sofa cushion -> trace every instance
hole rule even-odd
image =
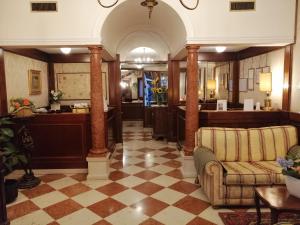
[[[224,167],[227,172],[224,176],[224,184],[227,185],[268,185],[272,184],[273,181],[272,174],[267,170],[250,162],[222,162],[223,167]]]
[[[286,156],[288,149],[297,144],[297,135],[296,128],[292,126],[279,126],[275,127],[266,127],[262,128],[248,129],[249,139],[249,157],[250,161],[275,161],[278,157],[282,157]]]
[[[285,180],[283,175],[282,173],[282,169],[279,164],[275,161],[262,161],[258,162],[252,162],[252,165],[254,165],[261,168],[262,169],[266,170],[270,173],[272,174],[273,185],[274,184],[285,184]]]
[[[238,128],[214,128],[210,127],[208,128],[202,127],[204,128],[200,128],[196,134],[196,146],[203,147],[207,148],[212,150],[216,156],[217,160],[222,161],[249,161],[248,140],[248,134],[246,129]]]

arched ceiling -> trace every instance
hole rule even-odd
[[[137,47],[149,47],[155,50],[160,56],[159,60],[167,60],[167,54],[176,55],[184,46],[186,42],[186,29],[180,17],[172,8],[162,1],[158,1],[158,5],[154,7],[151,20],[148,19],[148,9],[139,5],[143,0],[128,0],[114,8],[114,9],[108,16],[104,23],[101,33],[102,43],[107,50],[112,54],[119,53],[123,60],[127,58],[130,51]]]

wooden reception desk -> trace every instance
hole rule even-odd
[[[35,148],[33,154],[33,168],[87,168],[86,157],[91,146],[91,138],[90,117],[89,113],[78,114],[72,113],[54,113],[52,114],[36,114],[28,123],[28,127],[34,140]],[[113,151],[115,145],[116,135],[116,128],[115,111],[113,108],[109,108],[108,112],[105,112],[106,145],[109,150]]]

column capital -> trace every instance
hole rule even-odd
[[[198,51],[200,47],[200,45],[198,44],[187,44],[186,47],[187,50],[190,51]]]
[[[89,49],[91,54],[101,54],[101,53],[103,49],[103,47],[102,46],[98,46],[94,45],[96,46],[88,46],[88,50]]]

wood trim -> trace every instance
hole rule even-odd
[[[284,80],[283,85],[282,104],[282,110],[290,111],[291,100],[292,82],[292,71],[293,53],[293,49],[292,45],[289,45],[285,47],[284,58]]]
[[[121,77],[120,60],[120,56],[118,53],[116,56],[115,64],[114,62],[115,68],[114,67],[115,74],[114,72],[115,82],[115,94],[116,112],[116,128],[117,126],[116,135],[117,143],[121,143],[123,142],[122,131],[122,114],[121,95],[121,88],[119,84],[121,81]]]
[[[200,52],[198,56],[198,61],[212,61],[216,62],[229,61],[236,60],[236,53],[234,52],[226,52],[219,54],[221,53],[209,52]]]
[[[4,57],[4,53],[3,49],[0,48],[0,116],[2,116],[7,115],[8,111],[7,102],[7,94],[6,85],[5,70]]]
[[[6,51],[19,55],[26,57],[27,57],[41,61],[46,62],[50,61],[49,60],[49,54],[46,53],[37,49],[25,48],[2,48]]]
[[[55,82],[55,78],[54,63],[50,62],[48,64],[48,86],[49,90],[55,90],[56,85]]]
[[[238,60],[242,60],[248,58],[263,54],[280,49],[285,47],[279,46],[280,47],[276,46],[277,47],[250,47],[246,49],[242,50],[238,52],[237,53],[237,58]]]
[[[67,55],[61,54],[50,54],[49,57],[49,62],[56,63],[89,63],[90,61],[90,54],[88,53],[82,53],[78,54],[71,54]]]
[[[233,79],[232,83],[233,81],[232,88],[233,88],[232,91],[232,103],[234,104],[238,104],[239,102],[239,61],[233,61]]]

